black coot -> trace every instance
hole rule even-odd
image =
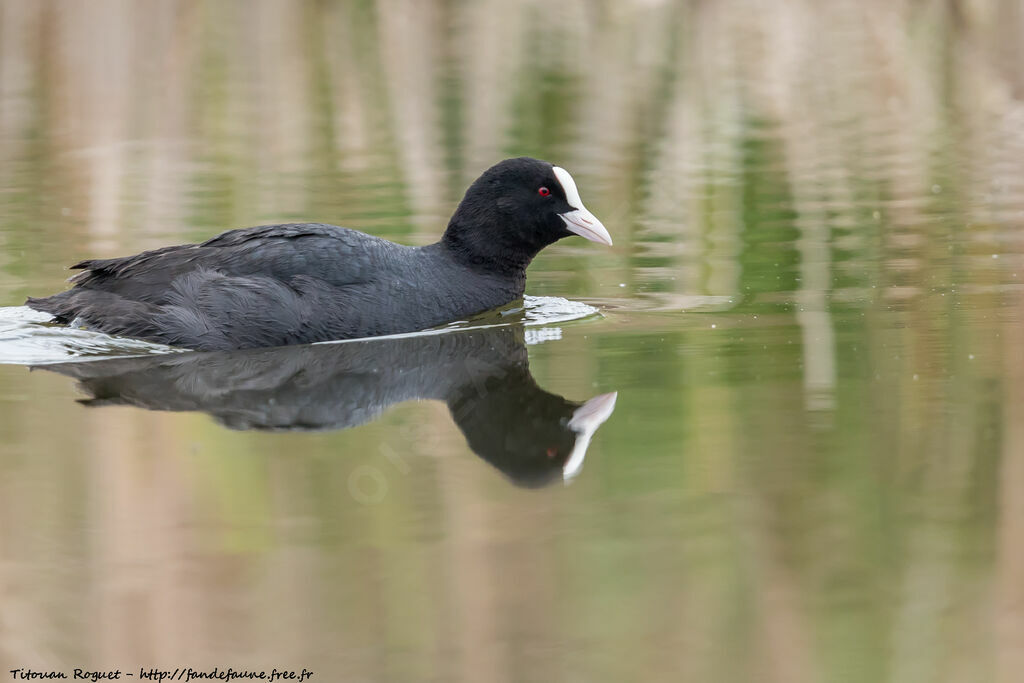
[[[346,228],[322,224],[284,224],[229,231],[200,244],[171,246],[122,258],[81,261],[71,289],[46,298],[29,298],[27,306],[53,315],[56,322],[193,349],[220,350],[275,346],[407,332],[428,328],[509,303],[523,296],[526,267],[542,248],[573,233],[610,246],[612,240],[603,225],[584,207],[572,177],[564,169],[534,158],[515,158],[495,164],[470,186],[439,242],[423,247],[404,246]]]

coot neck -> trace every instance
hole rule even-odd
[[[507,243],[499,237],[493,236],[502,234],[500,230],[482,230],[475,226],[465,226],[455,216],[451,221],[439,244],[443,247],[445,251],[459,263],[483,274],[525,281],[525,272],[535,255],[539,252],[541,247],[534,249],[528,245]]]

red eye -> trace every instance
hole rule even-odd
[[[538,191],[538,192],[541,196],[545,197],[550,196],[551,192],[550,191],[547,187],[540,187]]]

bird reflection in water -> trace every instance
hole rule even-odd
[[[343,429],[370,422],[392,405],[411,400],[443,400],[471,449],[518,485],[537,486],[574,477],[581,470],[586,451],[597,428],[614,412],[616,393],[601,394],[581,404],[542,390],[531,376],[522,326],[504,326],[395,338],[227,352],[186,353],[38,366],[76,379],[87,398],[80,401],[89,406],[130,405],[152,410],[207,412],[226,427],[242,430],[299,431]]]

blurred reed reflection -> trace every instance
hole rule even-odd
[[[65,263],[209,237],[222,229],[297,219],[337,223],[415,244],[438,235],[465,185],[501,155],[526,154],[555,160],[570,170],[617,243],[607,254],[559,244],[531,266],[528,294],[592,298],[606,318],[566,325],[558,342],[530,346],[530,371],[551,391],[581,397],[617,388],[620,402],[591,448],[600,452],[574,486],[521,491],[464,455],[466,438],[437,401],[404,403],[356,430],[277,434],[223,429],[202,415],[74,406],[64,377],[0,366],[0,655],[25,666],[96,658],[97,664],[311,662],[331,680],[896,682],[905,683],[1017,682],[1024,665],[1024,124],[1024,6],[1017,0],[564,0],[400,0],[281,2],[4,0],[0,5],[0,305],[59,288]],[[336,494],[359,466],[388,468],[391,494],[373,507]],[[400,474],[381,453],[409,455],[410,471]]]
[[[340,429],[358,426],[373,419],[398,402],[433,399],[444,402],[472,450],[518,485],[536,486],[572,478],[580,472],[592,435],[614,410],[615,394],[605,394],[579,404],[540,389],[530,373],[522,327],[494,327],[406,337],[239,352],[190,353],[38,366],[76,379],[89,398],[80,401],[89,407],[130,405],[152,410],[207,412],[226,427],[243,430],[298,431]]]

